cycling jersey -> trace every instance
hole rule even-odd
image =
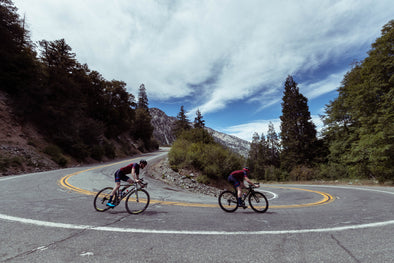
[[[242,170],[238,170],[233,172],[229,175],[228,180],[235,188],[241,185],[241,183],[247,175],[248,174],[244,171]]]
[[[130,174],[132,170],[133,167],[135,170],[136,175],[140,175],[139,174],[140,165],[137,163],[132,163],[124,167],[120,168],[120,171],[124,174]]]
[[[116,171],[114,176],[115,178],[115,182],[126,181],[130,180],[129,179],[129,177],[125,175],[128,174],[130,174],[133,168],[135,169],[135,173],[138,177],[139,173],[140,165],[137,163],[132,163],[128,165],[124,167],[123,167]]]
[[[233,171],[230,175],[231,175],[236,179],[239,181],[243,181],[245,179],[243,178],[247,176],[247,173],[245,171],[241,170],[235,170],[237,171]]]

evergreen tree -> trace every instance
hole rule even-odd
[[[196,116],[194,122],[194,128],[204,128],[205,126],[205,120],[203,120],[203,117],[199,109],[196,112]]]
[[[150,145],[150,141],[151,141],[154,128],[151,123],[152,118],[149,111],[148,104],[148,100],[145,85],[141,84],[139,88],[137,108],[136,112],[135,127],[135,135],[137,139],[141,139],[144,143],[146,145]]]
[[[180,135],[183,131],[191,129],[190,122],[187,117],[184,108],[183,104],[180,109],[180,111],[177,116],[177,120],[175,121],[174,126],[172,130],[174,134],[176,137]]]
[[[282,105],[281,128],[282,151],[281,154],[281,166],[288,171],[291,171],[296,165],[311,165],[314,159],[316,136],[316,132],[315,125],[312,123],[310,114],[307,103],[307,98],[300,93],[296,83],[291,76],[288,76],[285,83],[285,88]]]
[[[12,1],[8,0],[0,0],[0,88],[18,99],[22,113],[24,110],[25,104],[30,111],[31,90],[39,90],[38,84],[40,77],[39,67],[34,48],[29,36],[30,32],[25,28],[24,21],[20,19],[17,10]]]
[[[256,166],[259,154],[260,142],[260,138],[257,132],[254,132],[252,137],[252,141],[250,147],[249,153],[248,154],[247,165],[250,169],[252,174],[253,172],[254,174],[255,166]]]
[[[280,144],[279,140],[278,135],[275,130],[274,126],[271,121],[269,124],[269,128],[267,136],[267,163],[268,165],[272,165],[278,168],[279,168],[280,164]]]
[[[141,84],[139,88],[138,99],[137,108],[142,109],[144,109],[148,110],[149,109],[148,104],[148,99],[145,86],[144,84]]]
[[[339,165],[346,168],[350,176],[362,176],[382,179],[382,181],[394,178],[394,51],[394,20],[392,20],[382,28],[382,36],[373,43],[368,57],[363,61],[355,65],[351,71],[346,74],[339,89],[339,96],[327,106],[325,120],[326,127],[325,136],[329,143],[329,161],[331,165]]]

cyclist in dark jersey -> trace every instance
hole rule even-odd
[[[117,190],[119,189],[120,185],[120,181],[126,181],[131,184],[135,182],[139,183],[140,182],[139,177],[140,168],[142,169],[146,167],[147,163],[147,161],[143,159],[138,163],[132,163],[124,167],[123,167],[116,171],[114,175],[115,179],[115,184],[116,184],[110,196],[107,206],[111,207],[115,207],[115,206],[112,202],[113,197]],[[133,178],[134,179],[132,179],[125,174],[131,174]]]
[[[228,181],[233,185],[237,192],[238,202],[239,206],[240,206],[244,208],[248,207],[242,202],[242,188],[245,188],[244,184],[244,180],[246,180],[249,184],[254,185],[257,187],[259,185],[256,185],[249,179],[247,175],[249,171],[249,168],[246,167],[241,170],[237,170],[232,172],[228,177]]]

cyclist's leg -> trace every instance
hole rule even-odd
[[[122,173],[118,170],[117,170],[114,175],[115,181],[115,186],[111,193],[110,197],[107,204],[108,206],[113,207],[115,206],[112,201],[115,194],[118,190],[120,186],[120,182]]]
[[[235,189],[237,193],[238,204],[241,206],[242,206],[242,201],[241,197],[242,195],[241,182],[239,181],[231,175],[228,177],[228,181],[232,184]]]

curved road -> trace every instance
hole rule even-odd
[[[93,195],[101,188],[113,185],[113,174],[116,169],[140,158],[88,167],[72,168],[47,172],[0,178],[0,262],[107,262],[113,260],[130,262],[394,262],[394,189],[390,187],[333,186],[311,185],[263,185],[259,190],[267,193],[271,197],[269,210],[263,214],[254,213],[251,209],[239,209],[234,213],[225,213],[218,207],[216,198],[187,192],[170,186],[146,175],[145,179],[149,182],[148,190],[152,200],[147,210],[141,215],[129,215],[123,205],[104,213],[96,212],[93,207]],[[150,164],[166,156],[165,150],[144,156]]]

